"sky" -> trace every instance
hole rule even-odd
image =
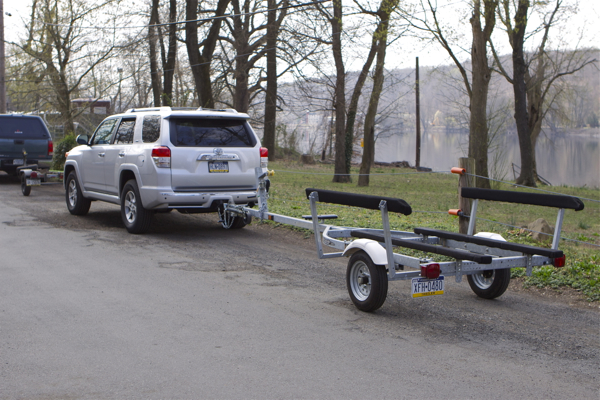
[[[452,62],[446,51],[438,45],[408,37],[404,37],[392,44],[388,52],[386,63],[387,68],[413,68],[415,64],[415,57],[419,57],[419,65],[424,66],[433,66],[450,64]],[[598,21],[600,21],[600,0],[579,0],[579,11],[570,18],[568,26],[563,29],[555,30],[554,35],[575,44],[578,39],[578,30],[584,30],[584,40],[580,42],[579,47],[600,46],[600,31]],[[5,35],[5,41],[15,41],[25,35],[24,23],[29,17],[31,0],[4,0],[4,11],[12,16],[4,15]],[[438,0],[439,14],[450,23],[459,22],[463,24],[462,30],[465,34],[465,46],[468,47],[470,36],[470,27],[468,23],[468,17],[460,10],[465,8],[465,0]],[[503,32],[496,25],[495,37],[501,52],[508,53],[508,49]],[[361,68],[361,59],[358,53],[355,58],[349,52],[346,70],[357,70]],[[468,58],[468,52],[462,52],[461,60]],[[137,0],[139,4],[144,0]]]

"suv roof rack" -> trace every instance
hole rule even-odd
[[[154,112],[167,111],[165,112],[172,111],[203,111],[224,112],[229,112],[238,114],[238,111],[232,108],[220,109],[215,109],[199,107],[198,108],[192,107],[178,107],[160,106],[162,107],[140,108],[133,108],[129,109],[124,113],[143,112]]]
[[[153,108],[135,108],[129,109],[124,113],[143,112],[149,112],[166,111],[170,110],[170,107],[155,107]]]

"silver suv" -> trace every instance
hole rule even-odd
[[[241,228],[250,221],[242,216],[226,215],[223,204],[254,205],[257,201],[258,176],[266,173],[268,152],[248,123],[249,116],[232,110],[182,109],[167,107],[154,108],[132,109],[125,113],[108,117],[98,127],[92,136],[82,135],[77,137],[78,146],[68,152],[64,170],[67,207],[72,215],[86,215],[92,200],[100,200],[121,205],[122,222],[130,233],[141,233],[148,230],[154,213],[175,210],[184,213],[198,213],[217,212],[224,228]]]

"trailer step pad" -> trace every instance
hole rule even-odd
[[[438,230],[426,228],[415,228],[414,232],[419,235],[436,236],[440,238],[448,239],[470,243],[491,247],[533,255],[540,255],[551,258],[559,258],[564,255],[562,251],[553,249],[544,248],[502,241],[482,237],[474,236],[452,232]]]
[[[444,247],[415,241],[392,238],[392,244],[398,246],[448,256],[460,260],[474,261],[480,264],[492,264],[492,257],[488,255],[483,255],[469,252],[464,250],[454,249]],[[383,242],[385,241],[383,233],[377,233],[361,230],[351,230],[351,236],[353,237],[371,239],[379,242]]]
[[[317,215],[317,219],[319,220],[336,219],[338,218],[338,216],[334,214],[326,214],[322,215]],[[306,220],[312,220],[312,215],[302,215],[302,218]]]

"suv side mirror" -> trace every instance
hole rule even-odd
[[[87,145],[89,140],[87,135],[78,135],[76,139],[76,142],[81,145]]]

